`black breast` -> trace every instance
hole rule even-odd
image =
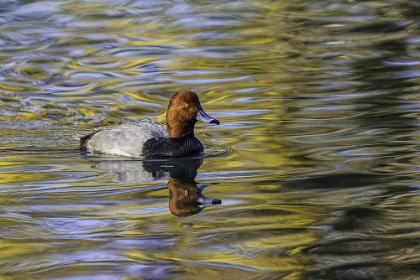
[[[142,151],[142,155],[148,158],[157,157],[172,157],[192,155],[201,153],[203,151],[203,147],[201,143],[197,138],[193,137],[186,137],[182,138],[168,138],[150,139],[145,143]]]

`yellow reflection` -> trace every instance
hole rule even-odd
[[[33,173],[27,173],[23,174],[19,173],[0,173],[0,184],[15,183],[21,182],[36,181],[43,180],[47,178],[47,176],[42,175],[41,174]],[[52,176],[48,176],[49,177],[51,177]]]
[[[10,243],[6,241],[2,241],[4,242],[0,242],[0,258],[2,259],[6,259],[16,257],[20,255],[29,254],[33,254],[37,252],[38,251],[42,251],[46,249],[40,245],[39,246],[20,243],[16,244]]]

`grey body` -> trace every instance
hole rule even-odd
[[[168,138],[169,136],[167,132],[166,127],[159,125],[146,122],[141,122],[137,123],[133,123],[123,124],[94,133],[90,138],[86,139],[84,146],[91,152],[103,153],[113,155],[136,157],[142,156],[142,150],[144,145],[148,140],[153,139]]]

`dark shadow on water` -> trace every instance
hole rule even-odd
[[[324,176],[320,176],[298,179],[291,181],[286,181],[282,182],[282,187],[287,191],[298,189],[314,190],[319,189],[334,189],[353,188],[362,187],[374,184],[378,184],[383,180],[387,180],[381,175],[370,174],[356,173],[340,173],[338,174],[332,174]]]

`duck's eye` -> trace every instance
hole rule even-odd
[[[189,106],[189,104],[188,103],[184,103],[184,108],[188,108]]]

